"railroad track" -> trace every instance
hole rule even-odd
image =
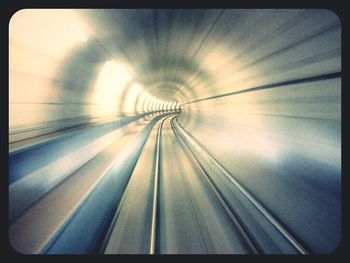
[[[120,131],[119,135],[114,132],[114,141],[92,158],[81,165],[68,176],[42,196],[10,222],[10,239],[13,246],[22,253],[77,254],[95,253],[102,254],[252,254],[276,253],[303,254],[309,253],[286,228],[231,174],[198,142],[177,123],[177,113],[168,113],[144,120],[137,125]]]

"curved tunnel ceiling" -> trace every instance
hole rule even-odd
[[[9,26],[9,152],[10,242],[15,249],[23,253],[48,253],[79,254],[90,253],[173,254],[328,253],[337,247],[341,238],[341,152],[341,22],[334,12],[323,9],[44,9],[22,9],[12,17]],[[31,236],[26,243],[23,236]]]

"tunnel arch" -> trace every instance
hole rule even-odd
[[[100,253],[120,251],[146,253],[288,253],[309,253],[324,254],[336,249],[341,239],[341,92],[342,88],[341,39],[341,21],[331,10],[274,9],[144,10],[49,10],[20,10],[11,20],[9,31],[9,157],[10,241],[15,250],[25,253]],[[90,30],[84,32],[81,22]]]

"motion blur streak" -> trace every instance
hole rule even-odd
[[[18,252],[28,254],[287,254],[331,253],[339,246],[341,237],[341,22],[333,11],[322,9],[225,9],[161,9],[157,10],[147,9],[23,9],[14,14],[9,25],[9,237],[12,247]]]

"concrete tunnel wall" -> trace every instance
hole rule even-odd
[[[199,141],[253,193],[273,211],[293,232],[297,233],[312,250],[323,253],[333,250],[340,241],[341,107],[341,21],[331,10],[271,10],[258,9],[254,10],[92,10],[45,10],[25,9],[19,11],[12,17],[9,27],[10,54],[9,61],[9,118],[10,136],[19,132],[60,122],[112,116],[128,116],[150,112],[181,109],[178,122]]]

